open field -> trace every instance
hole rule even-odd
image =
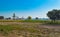
[[[28,21],[24,22],[26,21],[22,22],[21,21],[23,20],[19,21],[21,20],[17,20],[11,21],[12,20],[6,21],[8,20],[2,21],[4,20],[1,21],[0,19],[0,37],[60,37],[60,26],[58,25],[53,26],[55,25],[44,25],[42,24],[43,22],[44,21],[40,22],[42,21],[36,22],[37,21],[34,22]]]

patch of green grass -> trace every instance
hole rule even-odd
[[[46,20],[0,20],[0,22],[31,22],[35,23],[38,22],[42,23],[48,21]]]
[[[34,32],[38,32],[39,31],[34,28],[29,28],[27,25],[27,28],[23,26],[19,25],[0,25],[0,32],[5,34],[9,34],[7,33],[14,30],[22,31],[26,31],[34,33]]]
[[[57,21],[53,22],[50,20],[0,20],[0,22],[25,22],[29,23],[27,22],[32,23],[37,23],[48,24],[46,25],[50,24],[48,25],[54,25],[58,24],[59,26],[60,22],[60,21]]]
[[[54,21],[56,22],[50,21],[46,21],[48,22],[44,22],[44,24],[49,25],[60,25],[60,21]]]
[[[13,26],[5,25],[0,25],[0,33],[2,33],[4,35],[8,35],[8,33],[10,30],[11,32],[13,28],[11,27]]]

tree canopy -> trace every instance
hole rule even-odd
[[[35,19],[39,19],[37,16]]]
[[[4,19],[4,16],[0,16],[0,19]]]
[[[54,9],[52,11],[48,11],[47,16],[52,20],[60,20],[60,10]]]
[[[33,18],[30,16],[28,16],[29,21],[31,19]]]

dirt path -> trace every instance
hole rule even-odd
[[[60,26],[59,25],[53,26],[55,25],[40,25],[40,27],[47,28],[60,28]]]

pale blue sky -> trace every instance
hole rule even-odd
[[[32,16],[34,19],[34,17],[45,18],[47,17],[46,14],[49,10],[56,9],[60,9],[60,0],[0,0],[0,16],[11,17],[12,17],[12,14],[15,13],[17,15],[15,16],[23,17],[21,16],[25,17]]]

